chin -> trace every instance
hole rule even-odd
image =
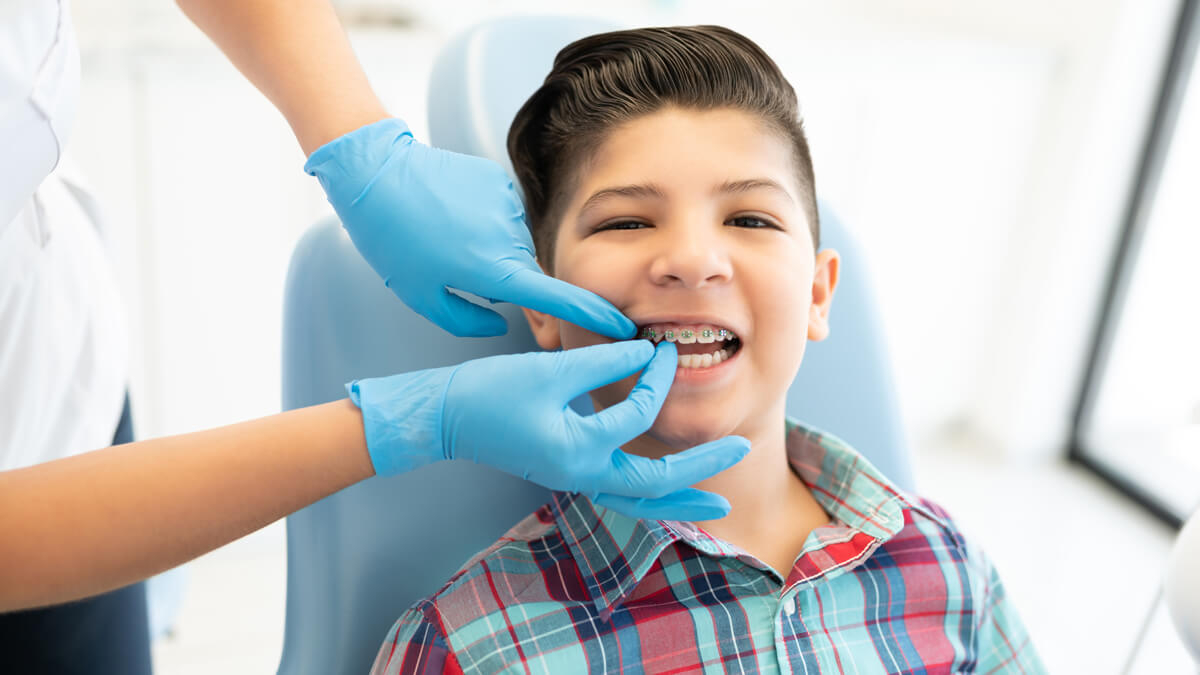
[[[669,398],[647,434],[676,451],[682,451],[700,444],[720,439],[735,433],[738,426],[737,421],[731,418],[728,411],[710,410],[705,407],[673,405]]]

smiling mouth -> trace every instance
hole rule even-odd
[[[653,324],[639,328],[638,337],[658,343],[664,340],[675,343],[678,351],[680,368],[710,368],[732,358],[741,348],[742,342],[733,332],[720,326],[704,325]]]

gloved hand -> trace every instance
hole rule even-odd
[[[353,131],[318,148],[305,163],[305,171],[317,177],[356,247],[393,293],[414,310],[456,336],[504,335],[508,326],[501,315],[449,292],[450,287],[491,300],[509,302],[560,318],[592,331],[618,339],[632,337],[636,326],[609,303],[593,293],[544,275],[536,264],[523,206],[503,168],[489,160],[432,148],[417,142],[401,119],[386,119]]]
[[[396,474],[442,459],[464,459],[486,464],[553,489],[585,493],[602,505],[641,519],[706,520],[726,516],[730,507],[725,497],[688,487],[737,463],[749,450],[749,441],[735,435],[656,460],[625,453],[618,447],[650,429],[671,386],[678,360],[675,344],[664,341],[656,348],[646,340],[636,340],[563,351],[494,356],[449,367],[352,382],[347,387],[352,401],[361,408],[369,453],[378,475]],[[568,406],[572,399],[594,389],[644,370],[627,400],[594,414],[582,417]]]

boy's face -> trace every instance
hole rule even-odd
[[[827,317],[838,271],[838,255],[829,249],[815,256],[809,226],[805,217],[790,142],[751,115],[735,110],[698,111],[668,108],[624,124],[609,135],[580,173],[577,188],[568,198],[556,236],[553,275],[604,297],[643,329],[682,331],[725,328],[738,339],[680,345],[680,354],[735,350],[720,364],[697,368],[679,367],[669,395],[650,433],[633,444],[644,454],[660,455],[735,433],[753,438],[775,425],[782,429],[784,396],[797,371],[808,339],[821,340],[828,334]],[[613,341],[551,316],[525,310],[535,337],[543,349],[573,348]],[[591,392],[597,410],[619,403],[629,394],[637,379],[633,377]]]

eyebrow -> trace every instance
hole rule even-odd
[[[665,198],[665,193],[657,186],[653,184],[636,184],[601,189],[590,196],[581,207],[580,214],[608,200],[620,197],[640,199],[652,198],[661,200]],[[727,181],[718,186],[713,190],[713,194],[737,194],[759,189],[766,189],[778,192],[791,201],[795,202],[790,193],[776,181],[765,178],[752,178],[734,181]]]
[[[662,190],[653,184],[643,184],[641,185],[628,185],[601,189],[590,196],[581,207],[580,214],[604,202],[618,197],[666,199]]]
[[[741,193],[758,189],[766,189],[778,192],[784,196],[790,201],[794,201],[792,195],[781,185],[777,182],[773,180],[765,178],[752,178],[743,180],[725,182],[714,191],[714,194],[732,194]]]

